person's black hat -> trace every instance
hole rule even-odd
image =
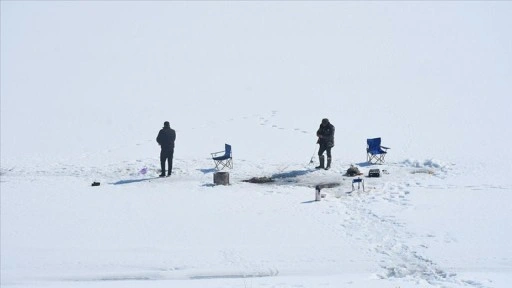
[[[323,118],[325,119],[322,119],[322,124],[327,125],[325,124],[329,124],[329,120],[327,118]]]
[[[170,123],[167,121],[164,122],[164,127],[170,127]]]

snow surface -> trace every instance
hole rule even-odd
[[[512,282],[512,172],[510,120],[512,83],[512,2],[287,2],[1,1],[1,287],[285,287],[509,287]],[[159,148],[154,139],[166,119],[177,133],[173,176],[157,179]],[[316,128],[325,116],[337,127],[332,170],[316,170]],[[214,165],[209,153],[222,150],[225,142],[233,145],[234,169],[230,170],[230,186],[213,186]],[[366,164],[366,138],[382,137],[384,146],[391,147],[383,165]],[[366,174],[372,167],[386,171],[381,178],[364,178],[365,188],[352,191],[352,178],[342,176],[352,163]],[[337,187],[323,189],[326,198],[315,202],[315,185],[339,182]],[[273,177],[273,183],[257,184],[243,182],[253,177]]]

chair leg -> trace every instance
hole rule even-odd
[[[371,164],[384,164],[385,160],[385,155],[387,154],[377,154],[373,155],[369,153],[367,155],[367,162],[369,162]]]
[[[225,160],[214,160],[215,165],[215,169],[219,170],[223,170],[224,168],[228,168],[233,169],[233,164],[232,159],[227,159]]]

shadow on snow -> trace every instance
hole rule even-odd
[[[135,179],[121,180],[113,183],[109,183],[109,184],[114,185],[121,185],[134,183],[147,181],[161,178],[159,177],[154,177],[150,178],[140,179]]]
[[[281,173],[275,174],[270,177],[273,179],[282,179],[293,178],[305,175],[314,171],[316,170],[307,169],[309,170],[297,170]]]
[[[213,173],[218,170],[214,169],[216,168],[209,168],[207,169],[196,169],[199,171],[203,173],[204,174]]]

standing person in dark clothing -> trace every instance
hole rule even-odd
[[[320,126],[317,132],[318,139],[317,143],[320,145],[318,153],[320,165],[314,168],[319,169],[323,169],[328,170],[330,167],[332,158],[331,157],[331,148],[334,147],[334,138],[335,128],[326,117],[322,121]],[[327,164],[324,168],[324,158],[323,153],[326,152],[327,156]]]
[[[164,121],[164,126],[159,132],[156,140],[161,147],[160,159],[161,167],[161,172],[160,177],[166,177],[165,170],[165,164],[168,160],[168,171],[167,176],[171,175],[173,163],[174,145],[176,137],[175,130],[171,129],[168,121]]]

